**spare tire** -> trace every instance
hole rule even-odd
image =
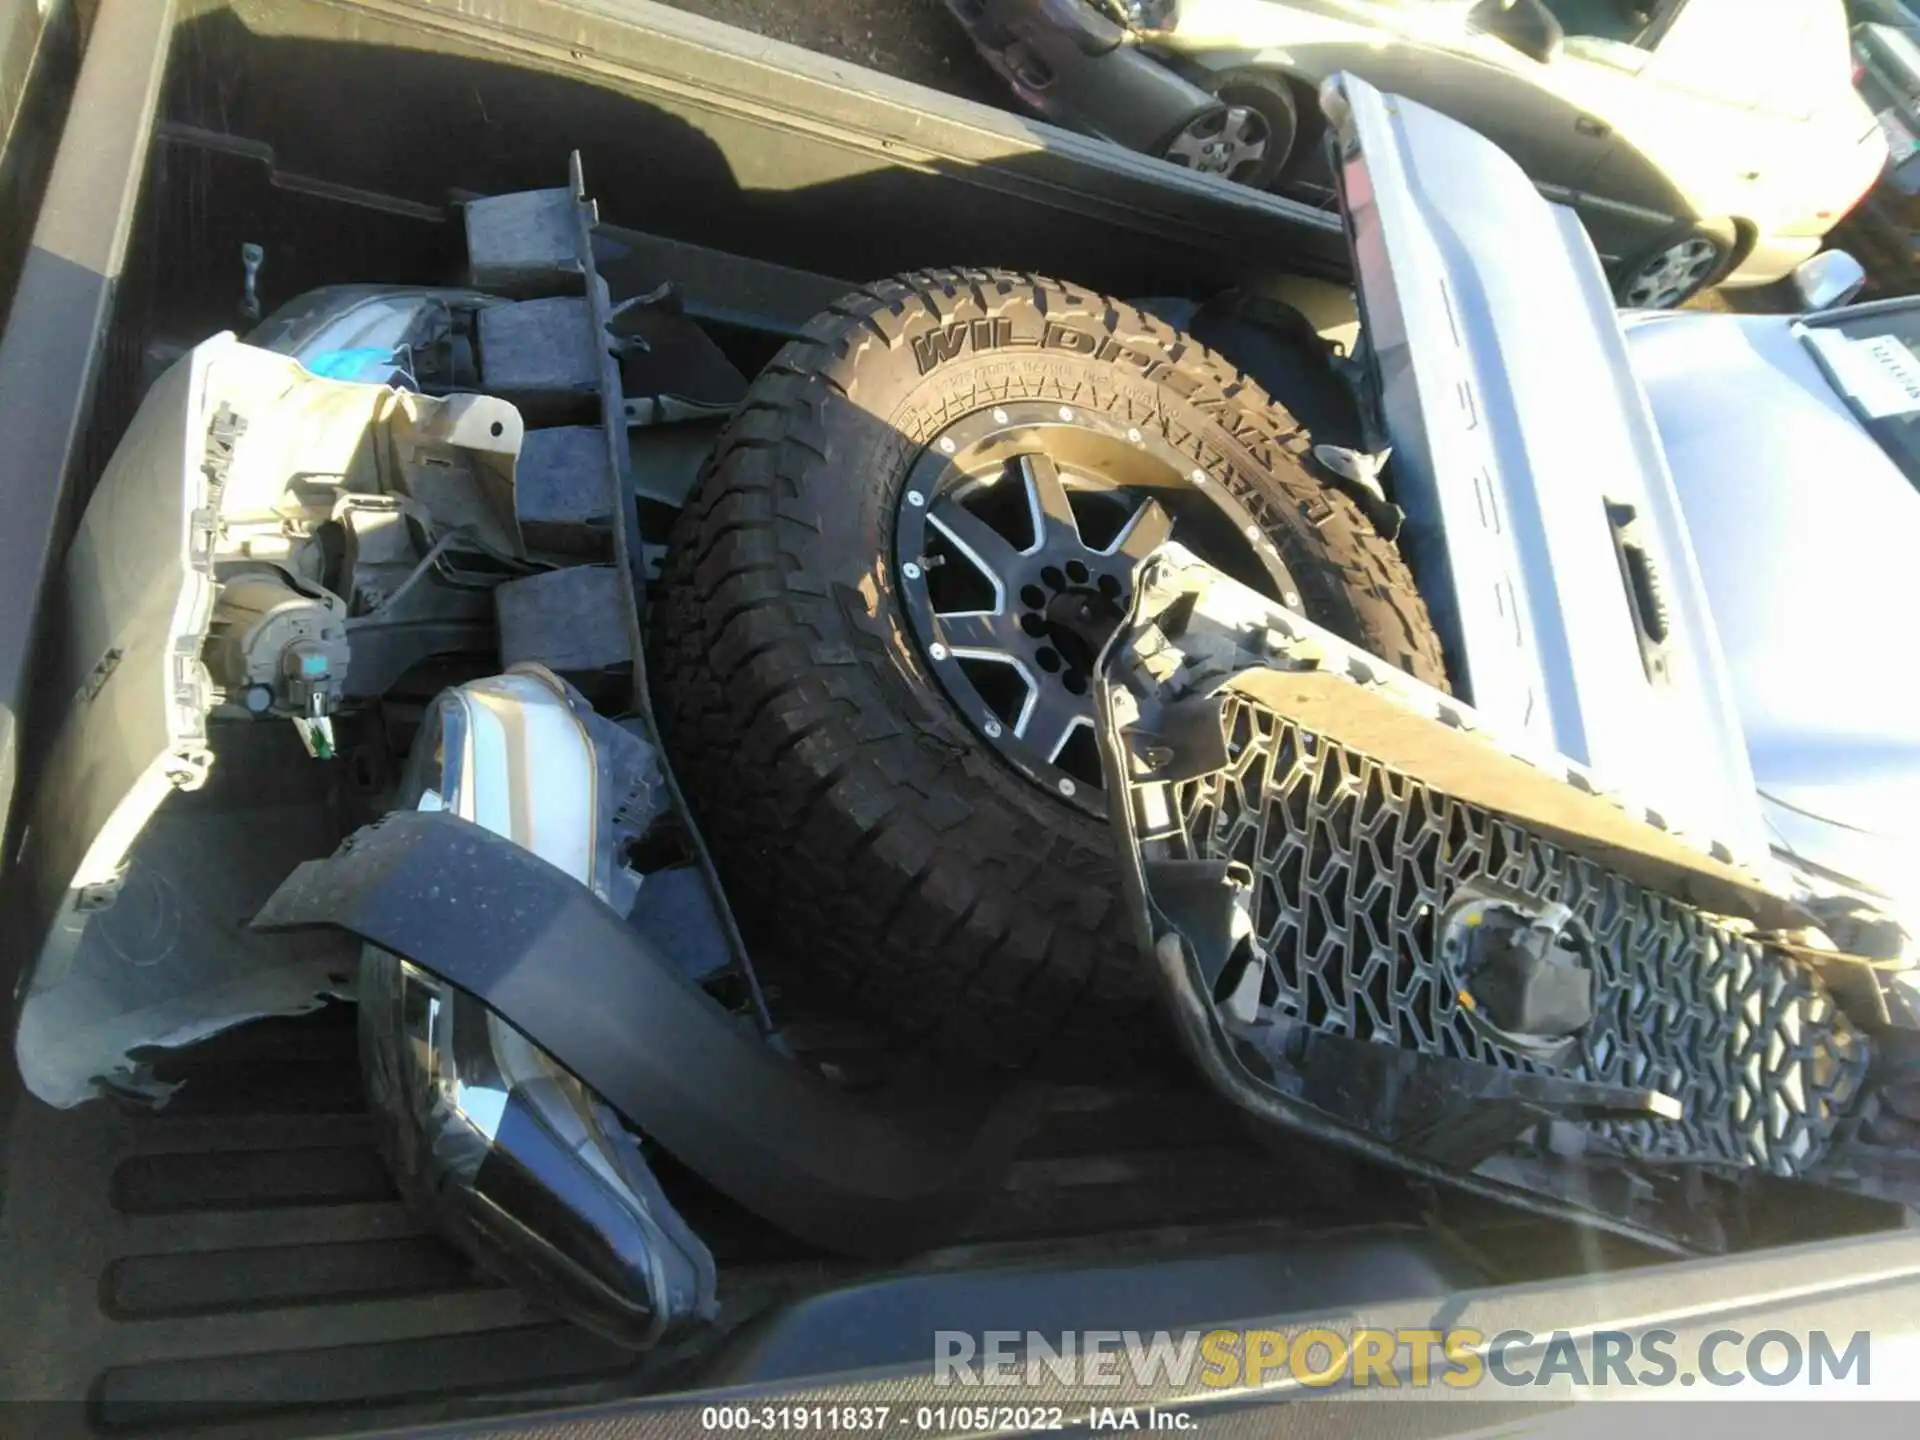
[[[1146,999],[1148,982],[1125,917],[1091,735],[1087,667],[1130,595],[1132,564],[1169,530],[1209,560],[1426,681],[1445,685],[1440,647],[1405,563],[1349,496],[1308,472],[1306,438],[1288,415],[1218,356],[1135,308],[1052,281],[992,270],[910,274],[849,295],[785,348],[750,389],[678,523],[652,632],[655,700],[665,737],[749,935],[793,964],[835,981],[895,1031],[996,1064],[1025,1061],[1064,1029],[1110,1031]]]

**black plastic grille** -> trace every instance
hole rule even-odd
[[[1435,932],[1438,913],[1467,886],[1491,884],[1534,901],[1565,904],[1590,935],[1597,974],[1594,1018],[1581,1034],[1579,1056],[1557,1073],[1613,1084],[1654,1087],[1681,1100],[1683,1120],[1594,1125],[1593,1140],[1633,1157],[1760,1166],[1779,1174],[1797,1174],[1815,1162],[1864,1079],[1868,1049],[1807,969],[1679,904],[1539,838],[1523,828],[1297,726],[1243,696],[1229,694],[1221,714],[1229,758],[1226,768],[1174,787],[1185,858],[1239,860],[1255,872],[1254,923],[1278,986],[1277,1009],[1326,1032],[1510,1068],[1549,1071],[1554,1068],[1504,1045],[1471,1022],[1439,960]]]

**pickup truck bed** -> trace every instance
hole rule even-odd
[[[262,245],[262,308],[324,283],[444,284],[460,253],[459,199],[549,185],[578,146],[608,219],[647,232],[638,263],[656,264],[751,370],[845,281],[931,263],[1003,263],[1062,273],[1119,293],[1199,296],[1303,268],[1337,274],[1345,252],[1329,218],[1268,198],[1206,185],[1104,146],[650,5],[571,7],[498,0],[460,8],[408,3],[160,5],[107,0],[93,13],[68,131],[19,280],[0,373],[0,409],[16,438],[0,476],[5,513],[0,772],[15,838],[34,795],[38,706],[29,659],[47,558],[58,550],[147,385],[188,345],[242,321],[242,243]],[[629,1355],[481,1276],[400,1206],[363,1113],[350,1008],[332,1004],[300,1019],[260,1021],[155,1059],[155,1075],[182,1086],[163,1110],[113,1098],[59,1111],[20,1093],[11,1056],[0,1080],[0,1396],[51,1401],[45,1432],[135,1434],[178,1428],[317,1432],[532,1407],[709,1381],[793,1374],[808,1361],[796,1302],[865,1307],[849,1341],[884,1359],[921,1359],[929,1346],[918,1290],[1044,1248],[1048,1273],[1094,1264],[1112,1295],[1143,1260],[1179,1262],[1152,1290],[1162,1322],[1268,1307],[1286,1276],[1326,1294],[1404,1294],[1483,1277],[1473,1264],[1409,1227],[1412,1199],[1392,1182],[1357,1192],[1350,1168],[1264,1152],[1178,1066],[1066,1091],[997,1199],[956,1246],[885,1282],[796,1246],[681,1175],[668,1175],[676,1203],[717,1254],[727,1326],[760,1316],[756,1332],[686,1354]],[[192,864],[241,872],[236,846],[325,855],[347,825],[324,767],[278,769],[272,756],[230,765],[205,791],[168,802],[160,821],[211,839]],[[9,992],[34,951],[30,922],[9,933],[1,970]],[[162,897],[142,965],[165,953],[169,901]],[[1329,1226],[1354,1235],[1343,1252],[1298,1240]],[[236,910],[258,902],[242,876],[226,894]]]
[[[58,1402],[41,1434],[324,1433],[792,1375],[811,1364],[919,1360],[931,1352],[931,1326],[1108,1324],[1123,1313],[1145,1328],[1296,1305],[1358,1302],[1484,1283],[1496,1273],[1476,1253],[1499,1253],[1501,1275],[1556,1273],[1569,1263],[1569,1231],[1508,1215],[1462,1217],[1484,1237],[1470,1248],[1415,1227],[1424,1207],[1402,1183],[1301,1146],[1270,1151],[1168,1051],[1135,1063],[1123,1079],[1060,1088],[999,1192],[947,1249],[889,1269],[833,1258],[788,1239],[662,1159],[657,1167],[677,1209],[712,1249],[719,1267],[722,1325],[679,1350],[633,1355],[563,1321],[472,1267],[400,1204],[363,1101],[352,1008],[333,1004],[300,1018],[263,1020],[152,1058],[155,1079],[180,1087],[163,1108],[116,1096],[63,1110],[20,1096],[6,1132],[7,1185],[0,1219],[0,1396]],[[293,737],[276,726],[248,728],[201,791],[179,797],[160,817],[205,866],[239,870],[242,849],[278,843],[326,851],[339,824],[323,766],[276,767]],[[278,873],[267,865],[222,896],[242,911],[261,901]],[[173,930],[165,901],[151,911],[156,949]]]
[[[1107,146],[642,2],[518,0],[215,0],[201,5],[102,0],[0,353],[0,588],[0,814],[14,859],[36,772],[36,723],[58,699],[33,691],[32,647],[48,567],[150,380],[186,347],[240,321],[243,242],[263,246],[262,309],[320,284],[445,284],[460,247],[459,200],[549,186],[577,146],[607,219],[646,236],[641,259],[673,279],[745,368],[760,365],[834,284],[929,264],[1001,264],[1063,274],[1112,294],[1195,298],[1298,274],[1343,275],[1346,244],[1333,216],[1197,178]],[[1265,1149],[1172,1056],[1146,1058],[1123,1080],[1064,1088],[995,1199],[952,1246],[890,1271],[806,1252],[663,1164],[663,1184],[718,1260],[724,1334],[635,1358],[477,1274],[402,1209],[375,1148],[359,1085],[351,1010],[332,1004],[300,1018],[259,1021],[152,1060],[157,1077],[182,1086],[162,1110],[112,1098],[61,1111],[21,1094],[10,1056],[0,1080],[0,1397],[58,1402],[33,1422],[40,1434],[329,1433],[927,1360],[933,1328],[1169,1327],[1628,1266],[1653,1258],[1625,1242],[1418,1194],[1398,1180],[1303,1148]],[[352,821],[318,766],[262,789],[241,766],[161,813],[242,838],[250,827],[301,855],[325,855]],[[9,994],[37,946],[14,872],[0,973]]]
[[[1033,1260],[1118,1268],[1173,1261],[1194,1298],[1241,1294],[1249,1314],[1266,1306],[1292,1270],[1302,1299],[1324,1300],[1335,1285],[1356,1301],[1486,1280],[1474,1263],[1409,1227],[1417,1212],[1400,1187],[1351,1189],[1352,1176],[1257,1151],[1231,1116],[1182,1077],[1064,1091],[1002,1191],[950,1251],[922,1258],[890,1287],[870,1271],[804,1250],[680,1175],[667,1176],[678,1208],[716,1254],[727,1334],[699,1356],[630,1353],[560,1320],[487,1277],[421,1227],[397,1200],[360,1099],[351,1011],[337,1006],[297,1020],[259,1022],[169,1059],[162,1073],[187,1085],[161,1112],[102,1104],[60,1112],[29,1100],[13,1119],[8,1203],[0,1222],[0,1291],[11,1297],[0,1330],[0,1394],[77,1402],[41,1433],[137,1434],[230,1423],[237,1433],[321,1433],[629,1395],[739,1370],[761,1379],[793,1359],[777,1316],[816,1294],[866,1316],[836,1344],[891,1344],[883,1319],[941,1283],[940,1272]],[[737,1329],[751,1318],[776,1321],[772,1338]],[[1038,1310],[1021,1307],[1004,1323],[1024,1325]],[[932,1353],[925,1339],[896,1359]],[[1177,1307],[1181,1276],[1163,1281]],[[1329,1231],[1344,1262],[1329,1261]]]

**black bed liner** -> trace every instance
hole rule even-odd
[[[428,1235],[398,1202],[361,1103],[351,1010],[332,1007],[297,1020],[259,1022],[169,1058],[162,1073],[187,1084],[160,1112],[101,1103],[64,1113],[27,1101],[13,1118],[10,1190],[0,1221],[0,1395],[70,1403],[48,1409],[36,1433],[137,1434],[226,1423],[245,1433],[315,1433],[632,1395],[702,1379],[767,1379],[796,1364],[807,1305],[834,1311],[833,1345],[887,1359],[922,1358],[924,1338],[900,1335],[889,1317],[922,1309],[901,1292],[968,1270],[976,1299],[992,1311],[995,1293],[976,1277],[1000,1264],[1163,1266],[1153,1285],[1188,1320],[1238,1295],[1250,1313],[1275,1301],[1287,1276],[1304,1299],[1368,1299],[1486,1282],[1487,1273],[1441,1242],[1406,1227],[1417,1215],[1408,1192],[1344,1168],[1254,1149],[1232,1115],[1180,1078],[1063,1089],[997,1196],[950,1248],[889,1272],[807,1252],[682,1174],[666,1173],[677,1206],[716,1252],[727,1331],[751,1330],[700,1355],[634,1355],[551,1316]],[[1089,1314],[1101,1299],[1082,1280],[1056,1298]],[[1028,1295],[1010,1323],[1038,1323],[1041,1302]],[[942,1305],[943,1323],[965,1325],[964,1296]],[[1139,1287],[1109,1280],[1109,1300]]]
[[[0,350],[0,824],[18,768],[28,790],[34,773],[32,647],[47,567],[154,370],[182,346],[238,321],[241,241],[266,244],[265,306],[327,282],[441,282],[459,243],[459,199],[549,186],[578,146],[609,222],[646,230],[675,267],[707,265],[721,251],[852,281],[927,264],[999,264],[1060,273],[1112,294],[1201,296],[1289,271],[1339,272],[1345,243],[1332,216],[1179,173],[1143,157],[643,3],[395,0],[99,0],[69,130]],[[298,1020],[258,1022],[164,1059],[159,1072],[186,1086],[158,1113],[105,1101],[61,1112],[19,1096],[11,1056],[0,1074],[0,1399],[42,1402],[27,1423],[38,1434],[322,1434],[928,1359],[930,1314],[955,1327],[1177,1326],[1634,1264],[1648,1256],[1607,1240],[1500,1213],[1453,1216],[1466,1249],[1426,1222],[1425,1202],[1396,1180],[1299,1151],[1265,1151],[1191,1079],[1153,1070],[1122,1084],[1066,1088],[994,1199],[956,1244],[895,1271],[862,1270],[800,1248],[662,1165],[675,1205],[715,1251],[728,1338],[694,1353],[629,1354],[556,1319],[476,1271],[412,1220],[396,1199],[363,1110],[350,1012],[335,1006]],[[742,291],[760,301],[721,323],[777,321],[796,296],[764,267]],[[9,994],[34,937],[11,934],[0,967]]]

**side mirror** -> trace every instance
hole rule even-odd
[[[1801,263],[1792,273],[1792,283],[1805,312],[1825,311],[1845,304],[1856,296],[1864,285],[1867,277],[1861,263],[1846,251],[1833,250],[1820,253]]]
[[[1539,0],[1480,0],[1468,15],[1468,24],[1538,62],[1548,64],[1560,55],[1566,35],[1557,17]]]

